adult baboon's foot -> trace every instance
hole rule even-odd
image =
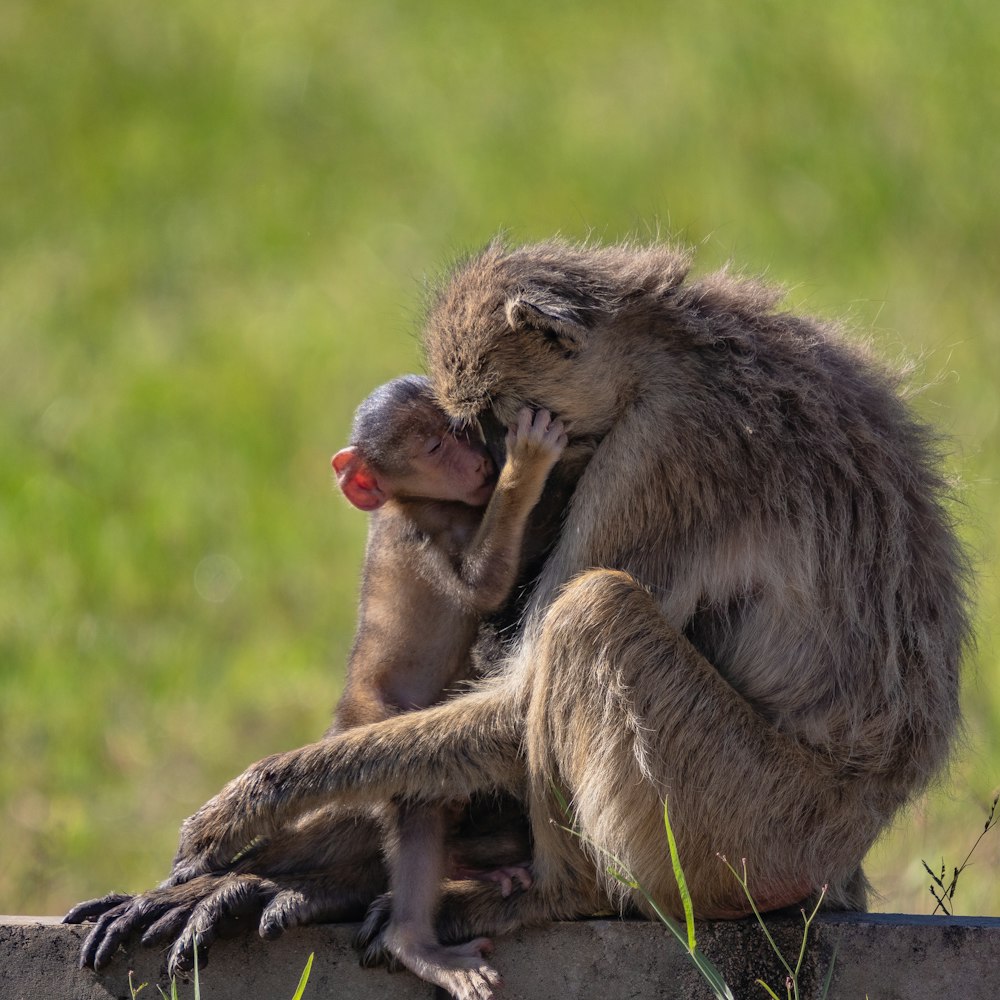
[[[392,971],[398,971],[399,965],[385,946],[384,933],[391,919],[393,896],[392,892],[385,892],[379,896],[370,904],[353,943],[360,956],[361,967],[370,968],[385,965]]]

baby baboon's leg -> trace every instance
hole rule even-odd
[[[444,945],[438,941],[435,921],[445,864],[445,840],[448,817],[447,808],[403,801],[395,810],[394,838],[390,853],[392,899],[390,919],[381,931],[378,942],[370,942],[366,952],[378,951],[381,946],[402,965],[424,980],[441,987],[457,1000],[486,1000],[501,978],[484,959],[492,949],[492,942],[483,937],[460,944]]]
[[[523,786],[524,768],[521,753],[522,720],[510,693],[499,686],[457,697],[441,705],[396,716],[379,723],[358,727],[302,748],[262,759],[230,783],[183,824],[172,878],[181,879],[229,867],[241,850],[259,837],[270,838],[293,817],[333,799],[346,803],[369,804],[399,796],[421,801],[461,799],[483,789],[515,790]]]

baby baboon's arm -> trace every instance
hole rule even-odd
[[[519,413],[517,423],[509,428],[506,440],[506,460],[476,535],[455,563],[437,546],[428,546],[420,553],[438,582],[464,605],[479,614],[497,610],[506,602],[516,582],[528,517],[540,498],[547,476],[567,445],[567,434],[563,422],[542,408],[536,412],[525,406]]]

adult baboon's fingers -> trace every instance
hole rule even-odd
[[[79,968],[97,968],[96,960],[99,951],[104,943],[107,931],[110,925],[116,922],[127,905],[123,903],[101,915],[81,946],[79,961]]]
[[[102,897],[84,901],[76,905],[63,917],[62,922],[68,924],[77,924],[97,919],[109,910],[127,902],[132,899],[132,895],[120,893],[110,893]]]
[[[141,943],[145,946],[161,945],[174,940],[190,916],[192,907],[188,905],[179,905],[171,909],[149,926],[141,938]]]
[[[286,930],[302,922],[304,911],[309,905],[301,891],[286,888],[277,892],[263,908],[258,928],[260,936],[268,940],[276,939]]]
[[[108,965],[116,951],[138,931],[151,921],[156,920],[167,906],[164,901],[149,897],[139,896],[106,914],[98,923],[84,947],[85,952],[89,944],[92,962],[85,962],[85,955],[81,953],[81,965],[91,964],[95,970],[100,970]]]
[[[163,907],[144,897],[130,897],[100,916],[82,946],[79,962],[81,968],[89,967],[99,970],[109,963],[116,950],[150,919],[159,915]]]
[[[167,970],[170,976],[190,971],[194,965],[194,953],[197,948],[199,966],[207,965],[207,950],[229,924],[259,909],[261,896],[266,883],[257,876],[245,875],[226,880],[220,887],[198,903],[191,912],[180,935],[168,955]]]

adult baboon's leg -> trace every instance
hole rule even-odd
[[[228,784],[183,824],[172,878],[182,880],[210,871],[228,868],[244,846],[261,837],[270,838],[297,814],[335,799],[346,804],[367,805],[399,795],[415,801],[444,801],[466,797],[483,790],[515,791],[523,786],[524,768],[521,753],[523,722],[511,693],[501,686],[460,696],[433,708],[407,713],[371,725],[354,728],[305,747],[262,759]]]
[[[679,913],[679,898],[666,847],[663,824],[663,800],[668,797],[671,819],[696,909],[702,916],[735,917],[748,909],[741,887],[716,855],[727,855],[735,865],[746,858],[752,891],[762,910],[795,904],[828,881],[835,898],[858,900],[858,863],[886,818],[877,803],[894,797],[875,785],[893,780],[870,772],[860,780],[851,776],[849,750],[818,749],[782,733],[759,714],[681,634],[664,620],[653,597],[626,573],[600,570],[583,574],[568,585],[547,612],[533,655],[532,692],[526,727],[534,825],[537,830],[538,793],[544,782],[554,782],[567,791],[577,826],[595,847],[595,861],[605,870],[610,853],[661,903]],[[559,845],[536,845],[536,855],[561,851]]]

